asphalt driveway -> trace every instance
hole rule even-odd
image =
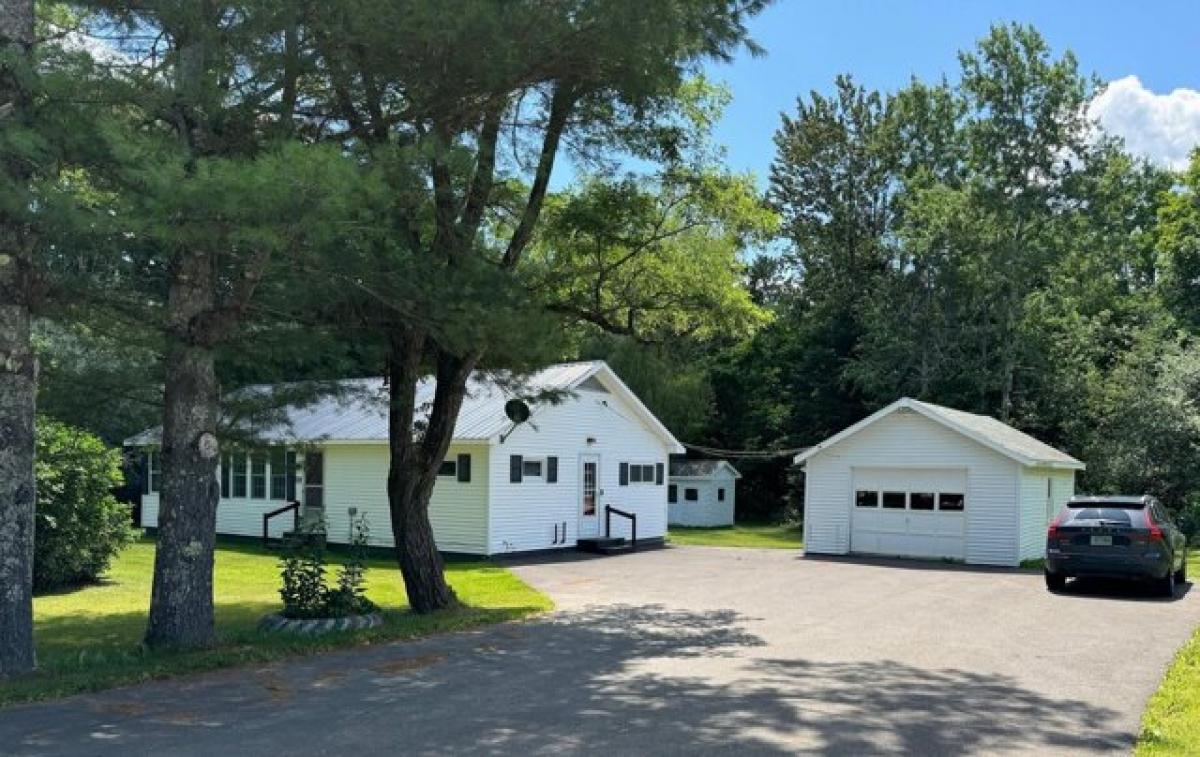
[[[1060,597],[1045,592],[1039,574],[908,563],[876,563],[806,558],[789,551],[693,547],[616,557],[527,563],[513,569],[556,599],[561,610],[544,618],[412,643],[399,643],[0,711],[0,752],[7,754],[119,754],[588,753],[789,753],[804,751],[839,754],[1086,753],[1126,752],[1133,743],[1144,704],[1179,645],[1200,621],[1200,591],[1167,602],[1098,584]]]

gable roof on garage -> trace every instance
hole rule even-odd
[[[1084,463],[1057,449],[992,417],[967,412],[909,398],[901,398],[870,416],[795,456],[794,463],[801,464],[818,453],[835,445],[884,418],[902,410],[915,412],[1026,466],[1042,466],[1078,470],[1085,469]]]

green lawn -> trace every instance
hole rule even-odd
[[[1200,627],[1177,655],[1158,690],[1151,699],[1142,720],[1142,730],[1136,751],[1137,755],[1200,755]],[[1189,580],[1200,581],[1200,550],[1192,550],[1188,568]]]
[[[251,662],[261,662],[333,647],[412,637],[522,617],[551,608],[551,601],[504,569],[486,561],[454,562],[447,564],[448,578],[464,607],[422,616],[410,614],[396,564],[380,559],[371,561],[367,576],[367,595],[385,610],[388,621],[383,628],[357,632],[346,632],[316,639],[258,633],[255,626],[262,616],[279,609],[277,554],[248,544],[223,543],[217,548],[215,581],[216,615],[220,641],[215,648],[189,652],[147,652],[139,646],[148,608],[153,562],[153,542],[141,541],[120,555],[102,585],[34,599],[35,629],[39,671],[33,675],[0,683],[0,705],[97,689],[148,679]]]
[[[766,524],[739,524],[728,527],[702,528],[673,526],[669,528],[668,539],[669,543],[679,545],[767,548],[784,548],[799,549],[802,543],[801,527],[794,525]]]

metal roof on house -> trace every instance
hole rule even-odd
[[[820,451],[834,445],[878,420],[902,409],[911,410],[952,429],[1023,464],[1076,469],[1083,469],[1085,464],[1073,457],[992,417],[967,412],[910,398],[901,398],[876,413],[796,456],[793,462],[801,463]]]
[[[501,371],[475,371],[468,380],[467,392],[457,419],[454,435],[455,441],[488,441],[512,425],[504,411],[505,402],[515,397],[529,398],[544,393],[572,391],[587,380],[600,375],[631,402],[651,427],[681,451],[677,441],[603,361],[587,361],[552,365],[523,378]],[[340,380],[337,392],[308,404],[287,407],[284,411],[286,421],[269,428],[251,429],[255,437],[267,443],[339,442],[386,442],[388,438],[388,390],[382,378]],[[433,401],[436,383],[432,376],[419,381],[415,401],[416,407],[427,412]],[[161,426],[126,439],[125,445],[144,446],[158,444],[161,439]],[[239,390],[243,392],[271,392],[276,387],[260,385]],[[538,405],[531,403],[535,418]]]
[[[669,477],[684,478],[699,478],[710,477],[723,467],[728,469],[735,478],[741,478],[740,472],[731,464],[723,460],[686,460],[682,461],[671,461]]]

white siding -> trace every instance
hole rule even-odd
[[[1025,468],[1021,475],[1021,542],[1020,557],[1021,561],[1044,558],[1046,530],[1051,519],[1074,493],[1074,471],[1048,468]]]
[[[388,449],[387,444],[337,444],[324,447],[324,495],[326,526],[330,542],[343,543],[348,542],[350,529],[350,508],[355,508],[359,515],[366,514],[370,530],[370,544],[378,546],[394,545],[387,495]],[[459,482],[453,477],[440,477],[434,488],[430,504],[430,517],[437,546],[441,551],[484,554],[486,546],[488,471],[488,448],[484,445],[454,445],[449,448],[448,459],[455,459],[460,452],[472,455],[471,482]]]
[[[1018,506],[1019,464],[1002,455],[912,411],[904,410],[891,414],[809,459],[806,465],[804,535],[806,552],[834,554],[848,554],[852,500],[852,472],[853,468],[963,468],[967,470],[966,515],[966,562],[977,564],[1013,565],[1018,562]]]
[[[638,538],[663,538],[666,533],[667,512],[665,471],[663,485],[641,484],[619,485],[619,463],[667,464],[670,451],[663,439],[651,432],[624,403],[611,393],[581,390],[561,404],[536,409],[530,423],[517,427],[504,443],[492,447],[493,461],[490,473],[490,553],[573,547],[580,535],[580,455],[595,454],[600,456],[597,510],[601,535],[603,531],[603,509],[606,504],[637,514]],[[551,485],[543,480],[509,481],[510,455],[532,458],[559,457],[558,482]],[[629,521],[613,516],[613,535],[629,537]],[[556,525],[560,533],[565,523],[566,539],[555,545]]]
[[[733,525],[735,516],[736,479],[723,468],[714,478],[671,478],[669,482],[677,487],[678,494],[677,502],[668,504],[668,523],[672,525],[705,527]],[[698,492],[698,501],[692,502],[686,500],[684,494],[685,488],[696,488]],[[718,500],[717,490],[721,488],[725,490],[725,501]]]
[[[242,498],[222,498],[218,503],[216,534],[262,537],[262,515],[286,505],[285,501]],[[141,525],[150,528],[157,528],[160,502],[158,493],[143,495]],[[289,513],[272,518],[268,525],[271,538],[281,537],[284,531],[291,530],[294,520]]]

